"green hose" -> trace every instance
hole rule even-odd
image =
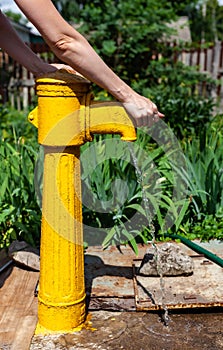
[[[179,235],[173,234],[165,234],[164,236],[176,240],[174,239],[178,239],[184,244],[196,252],[200,254],[202,254],[207,258],[222,267],[223,267],[223,259],[211,252],[207,250],[195,243],[186,238]]]

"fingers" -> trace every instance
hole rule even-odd
[[[138,95],[139,96],[136,100],[129,102],[123,103],[124,108],[131,118],[135,126],[135,127],[150,126],[159,121],[159,119],[164,117],[164,115],[158,111],[157,107],[153,102],[146,98]]]
[[[163,113],[159,112],[157,107],[152,101],[152,105],[153,113],[152,117],[156,120],[158,119],[158,121],[160,117],[161,118],[165,117],[165,116]]]
[[[160,118],[164,118],[164,114],[160,113],[158,110],[157,106],[151,101],[147,99],[147,104],[149,104],[149,108],[146,111],[146,113],[142,114],[137,118],[136,123],[138,127],[143,126],[147,126],[151,127],[153,124],[158,122]]]
[[[75,74],[76,72],[73,68],[65,64],[55,63],[51,63],[50,65],[54,67],[55,67],[55,68],[60,70],[61,69],[65,70],[69,73]]]

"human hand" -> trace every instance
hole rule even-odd
[[[123,106],[135,125],[135,127],[147,126],[151,126],[155,123],[158,122],[159,119],[165,117],[163,116],[165,115],[158,111],[158,109],[156,105],[149,99],[134,92],[131,96],[126,102],[122,102]]]
[[[40,78],[47,75],[47,74],[56,72],[56,71],[60,70],[64,70],[69,73],[72,74],[77,74],[77,72],[71,67],[69,65],[57,63],[52,63],[50,64],[45,62],[41,62],[41,63],[39,66],[39,72],[36,73],[35,76],[36,79]]]
[[[62,70],[61,69],[65,70],[69,73],[73,74],[77,74],[77,73],[73,68],[68,65],[61,63],[63,64],[57,63],[51,63],[50,66],[54,67],[58,70]]]

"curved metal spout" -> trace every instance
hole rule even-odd
[[[135,128],[131,120],[121,103],[117,102],[102,102],[98,104],[91,104],[89,110],[89,128],[85,133],[94,134],[119,134],[122,140],[127,141],[136,141],[136,133]]]

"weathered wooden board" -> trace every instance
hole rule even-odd
[[[34,290],[38,279],[39,273],[30,271],[13,266],[11,266],[5,270],[0,275],[0,349],[9,349],[24,350],[29,349],[30,342],[37,322],[37,298],[34,297]]]

